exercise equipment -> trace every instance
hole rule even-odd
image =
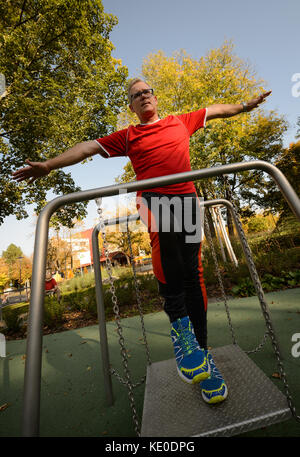
[[[101,229],[112,295],[120,339],[121,353],[125,369],[126,381],[117,374],[118,379],[127,386],[133,417],[136,435],[151,436],[228,436],[265,426],[288,419],[293,415],[297,418],[280,355],[279,347],[261,285],[236,207],[227,200],[220,199],[200,203],[207,208],[223,205],[230,209],[237,232],[241,241],[248,265],[266,322],[267,330],[261,342],[255,349],[247,351],[248,354],[260,351],[270,335],[277,359],[280,375],[284,381],[286,396],[282,394],[264,374],[238,346],[234,332],[220,270],[207,219],[205,218],[205,228],[215,264],[216,274],[226,311],[233,344],[211,351],[218,367],[222,373],[231,393],[224,403],[217,405],[217,408],[205,404],[201,397],[199,386],[190,386],[183,383],[178,377],[175,358],[163,362],[151,363],[144,325],[135,269],[133,261],[134,280],[138,299],[138,306],[142,322],[143,336],[147,353],[147,378],[142,423],[140,427],[134,402],[133,389],[141,384],[144,379],[133,385],[128,367],[127,355],[120,325],[119,309],[116,305],[117,298],[114,293],[113,281],[105,234],[105,225],[112,225],[118,223],[118,219],[103,221],[100,199],[96,201],[100,220],[99,225]],[[131,254],[133,260],[128,224],[131,218],[122,218],[127,224],[127,233]],[[116,374],[114,369],[106,367],[106,373]],[[132,215],[131,220],[137,219],[139,215]],[[180,408],[181,404],[190,405],[186,408]],[[97,247],[93,250],[96,255]],[[99,228],[94,228],[98,232]]]
[[[32,290],[29,310],[28,329],[24,382],[22,425],[22,436],[39,436],[40,410],[40,400],[43,334],[42,330],[43,318],[44,283],[45,279],[49,222],[51,217],[57,209],[66,205],[78,202],[93,200],[97,198],[116,195],[120,193],[127,193],[184,182],[225,175],[250,170],[260,170],[267,173],[275,181],[294,214],[300,221],[300,201],[294,190],[280,170],[273,165],[263,161],[250,161],[225,165],[181,173],[128,183],[77,192],[55,198],[46,205],[39,215],[36,228],[32,277]],[[292,404],[290,405],[293,416],[299,421]],[[105,322],[98,322],[104,333]],[[272,343],[279,355],[278,346],[272,339]],[[101,287],[99,283],[96,287],[96,295]],[[101,349],[102,353],[107,352],[107,348]],[[267,319],[269,328],[273,324]]]

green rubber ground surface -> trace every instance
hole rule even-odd
[[[43,357],[41,391],[41,408],[40,435],[46,437],[131,437],[135,435],[127,393],[126,389],[113,377],[115,404],[107,408],[104,396],[98,325],[84,328],[50,335],[43,337]],[[300,348],[295,347],[296,341],[292,341],[293,335],[298,334],[300,342],[300,288],[267,294],[266,298],[270,308],[273,322],[280,345],[288,381],[298,415],[300,415]],[[7,357],[0,359],[0,437],[21,437],[21,418],[26,345],[26,340],[7,341]],[[257,297],[229,300],[232,320],[238,344],[244,350],[252,349],[260,343],[265,331],[264,322]],[[170,337],[170,327],[166,315],[162,312],[145,315],[145,322],[152,361],[161,361],[173,357],[173,350]],[[122,320],[126,346],[128,351],[130,368],[134,379],[138,380],[145,374],[146,360],[139,318],[134,317]],[[223,302],[209,303],[208,314],[208,327],[209,345],[215,347],[231,344],[232,341]],[[292,419],[282,423],[243,434],[243,436],[260,437],[300,437],[300,423]],[[275,357],[269,340],[261,351],[250,356],[255,362],[279,388],[283,390],[282,380],[272,376],[278,371]],[[122,373],[122,365],[116,330],[114,322],[108,322],[107,326],[111,364]],[[134,390],[137,410],[140,418],[142,417],[144,385]],[[292,354],[293,345],[296,353]]]

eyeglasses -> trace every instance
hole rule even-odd
[[[141,96],[144,95],[153,95],[154,91],[152,88],[148,88],[150,89],[146,89],[136,92],[136,93],[131,95],[130,97],[131,101],[135,100]]]

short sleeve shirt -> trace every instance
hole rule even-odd
[[[113,133],[107,136],[96,140],[104,152],[106,157],[128,156],[132,163],[136,176],[136,180],[141,180],[184,172],[191,171],[189,151],[189,140],[191,135],[201,128],[205,127],[206,113],[206,109],[201,109],[197,111],[180,115],[171,115],[165,118],[150,124],[133,126],[127,128]],[[151,192],[155,192],[169,194],[182,194],[195,192],[195,188],[193,182],[185,182],[151,189]]]
[[[45,290],[50,290],[54,289],[57,284],[56,280],[53,278],[49,279],[51,280],[46,280],[45,283]]]

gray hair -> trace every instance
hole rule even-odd
[[[139,82],[143,82],[148,85],[145,81],[140,78],[134,78],[130,80],[128,86],[127,92],[129,101],[131,104],[131,97],[130,93],[132,88],[135,84]]]

